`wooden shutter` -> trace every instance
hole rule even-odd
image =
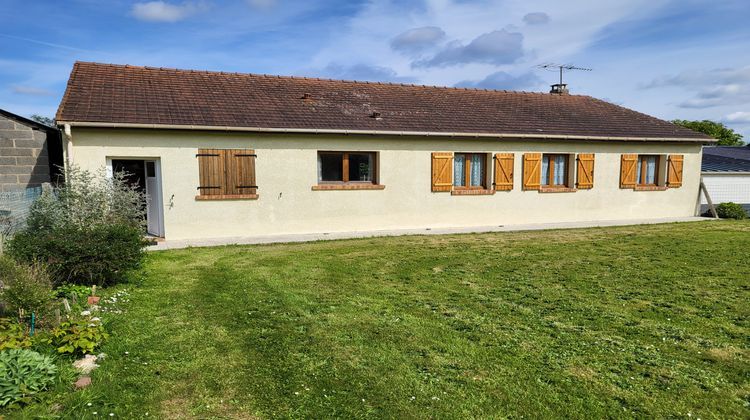
[[[451,191],[453,184],[453,153],[449,152],[432,152],[432,192],[440,192]]]
[[[502,191],[509,191],[513,189],[514,153],[497,153],[495,156],[495,190]]]
[[[199,165],[199,184],[198,188],[200,196],[226,195],[225,173],[226,151],[219,149],[199,149],[197,156]]]
[[[635,188],[637,179],[637,173],[636,175],[638,155],[636,154],[622,154],[621,159],[620,188]]]
[[[523,190],[537,190],[540,188],[541,170],[541,165],[542,153],[525,153],[523,156]]]
[[[677,188],[682,186],[683,170],[683,163],[684,155],[669,155],[668,159],[667,176],[667,186],[671,188]]]
[[[593,188],[594,180],[594,168],[595,154],[578,154],[577,161],[577,189],[589,189]]]
[[[232,150],[227,150],[226,161],[227,174],[226,181],[226,194],[231,195],[256,195],[257,189],[255,171],[255,160],[256,156],[254,150],[249,150],[236,149]]]

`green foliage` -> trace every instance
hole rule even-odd
[[[45,389],[54,382],[57,373],[57,369],[51,358],[30,350],[22,349],[13,349],[0,352],[0,407],[18,403],[30,403],[33,395]]]
[[[78,285],[69,283],[65,283],[61,285],[56,287],[55,291],[58,297],[63,298],[73,298],[74,295],[77,300],[86,299],[86,297],[91,295],[92,289],[90,286]]]
[[[56,123],[54,119],[49,117],[43,116],[38,114],[34,114],[32,115],[31,115],[30,119],[37,122],[50,127],[55,127]]]
[[[43,261],[48,264],[55,284],[69,282],[88,285],[99,285],[116,283],[124,280],[128,272],[138,267],[143,257],[143,249],[147,243],[143,240],[145,196],[126,181],[123,174],[117,172],[112,179],[74,168],[67,172],[66,184],[54,193],[45,193],[32,205],[26,228],[17,233],[8,244],[8,253],[21,261]]]
[[[0,350],[13,349],[27,348],[31,346],[31,340],[26,331],[23,325],[12,319],[8,318],[0,318]]]
[[[718,145],[729,146],[740,146],[744,144],[742,140],[743,136],[721,123],[708,120],[697,121],[681,120],[672,120],[674,124],[700,132],[710,136],[718,140]]]
[[[716,212],[720,218],[732,219],[741,220],[748,218],[748,214],[741,205],[736,203],[730,202],[726,202],[720,204],[716,206]]]
[[[20,310],[27,314],[36,313],[38,317],[48,314],[53,304],[54,298],[51,281],[47,270],[39,263],[35,262],[29,265],[16,263],[7,258],[0,258],[0,281],[3,285],[0,295],[0,299],[8,312],[18,313]]]
[[[57,348],[57,352],[65,354],[92,354],[98,346],[109,337],[100,323],[87,320],[78,320],[63,323],[52,331],[50,340]]]

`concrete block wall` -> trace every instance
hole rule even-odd
[[[32,127],[0,115],[0,192],[13,191],[38,186],[46,182],[50,182],[49,156],[45,131],[35,130]]]

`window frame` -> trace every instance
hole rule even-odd
[[[658,187],[662,185],[660,184],[661,178],[661,173],[662,155],[648,154],[638,154],[636,165],[636,172],[640,164],[641,169],[640,173],[636,173],[636,182],[635,183],[636,187]],[[646,179],[647,171],[647,165],[645,165],[646,159],[646,158],[650,157],[656,157],[654,179],[654,183],[639,182],[639,177],[642,182]]]
[[[459,186],[455,185],[455,173],[452,188],[455,191],[480,190],[488,190],[488,155],[490,154],[483,152],[454,152],[453,157],[453,171],[455,172],[455,163],[457,155],[464,155],[464,186]],[[478,155],[482,158],[481,161],[484,162],[484,173],[481,181],[482,185],[478,186],[471,186],[471,159],[474,155]]]
[[[341,161],[342,181],[335,180],[327,181],[322,179],[322,176],[316,175],[317,179],[317,183],[311,188],[314,190],[343,190],[366,189],[385,189],[379,182],[379,153],[374,151],[359,151],[351,150],[347,151],[325,150],[318,150],[316,156],[316,168],[319,174],[322,174],[321,162],[320,157],[323,155],[341,155]],[[372,155],[371,181],[365,181],[349,180],[349,154]]]
[[[540,164],[540,189],[564,189],[571,188],[570,170],[571,164],[571,154],[567,153],[542,153]],[[562,184],[554,184],[552,183],[555,177],[555,165],[554,161],[557,156],[562,156],[565,162],[564,183]],[[549,175],[548,173],[547,185],[543,183],[543,172],[541,168],[543,167],[545,158],[548,158]]]

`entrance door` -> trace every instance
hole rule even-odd
[[[145,161],[145,190],[147,198],[147,230],[149,234],[159,237],[163,237],[162,224],[162,212],[161,193],[157,163],[156,161]]]
[[[160,172],[159,161],[155,160],[141,159],[111,159],[109,167],[112,172],[124,172],[128,181],[139,190],[145,193],[146,197],[146,205],[147,233],[157,237],[164,237],[162,204],[161,191],[161,176]]]

